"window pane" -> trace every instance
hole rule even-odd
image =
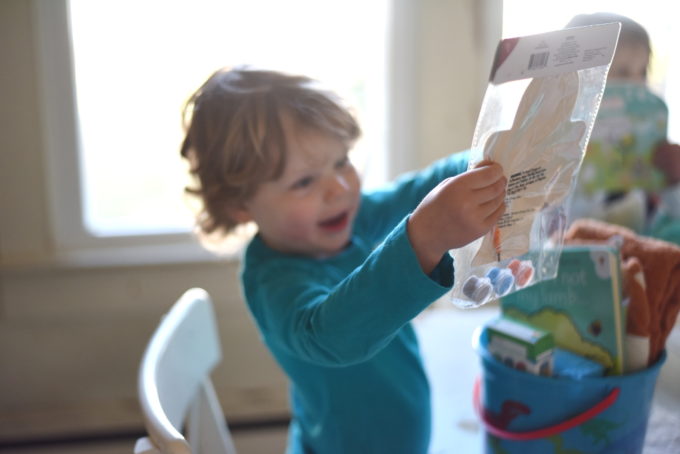
[[[353,0],[333,1],[305,0],[193,1],[119,0],[111,1],[71,0],[70,8],[80,140],[81,180],[85,225],[91,233],[102,236],[187,231],[192,223],[192,215],[186,206],[183,189],[187,181],[184,164],[179,157],[179,147],[182,137],[180,110],[185,99],[218,67],[246,64],[304,74],[318,79],[343,96],[356,110],[365,133],[353,156],[369,181],[380,178],[384,160],[385,87],[386,43],[389,0],[371,1]]]

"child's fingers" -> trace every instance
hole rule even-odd
[[[479,204],[479,212],[482,218],[484,219],[492,215],[500,206],[505,207],[505,197],[501,195],[496,196],[484,202]]]
[[[494,164],[498,164],[495,162],[487,159],[479,161],[475,164],[474,164],[473,168],[478,168],[488,166]]]
[[[493,200],[500,196],[504,197],[507,183],[505,177],[497,180],[491,184],[481,188],[473,190],[475,196],[480,203],[485,203],[489,201]]]
[[[485,216],[485,221],[490,225],[494,224],[498,221],[505,211],[506,208],[505,203],[502,202],[496,205],[493,201],[485,204],[485,208],[489,211],[489,215]]]
[[[472,169],[467,172],[466,176],[469,180],[469,187],[472,189],[481,189],[505,177],[504,176],[502,168],[498,163],[490,163],[490,164],[480,167],[479,166]]]

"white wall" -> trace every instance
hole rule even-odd
[[[136,370],[144,345],[161,316],[185,289],[197,285],[209,291],[216,302],[224,351],[224,362],[214,378],[229,420],[258,419],[286,415],[286,381],[262,346],[239,294],[237,262],[172,263],[155,266],[99,267],[66,267],[50,264],[54,250],[48,213],[44,144],[39,131],[42,118],[30,0],[2,0],[0,8],[0,206],[0,441],[38,435],[136,429],[140,423],[135,397]],[[392,163],[391,173],[422,167],[434,159],[469,145],[495,47],[500,34],[500,0],[395,0],[402,13],[398,23],[417,32],[416,39],[405,44],[411,52],[401,57],[412,63],[408,74],[398,75],[394,89],[407,90],[409,81],[415,82],[415,90],[395,107],[393,114],[397,127],[408,127],[411,132],[404,144],[392,144],[408,151],[404,158]]]

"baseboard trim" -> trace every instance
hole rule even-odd
[[[143,427],[135,427],[128,430],[124,429],[112,431],[105,431],[93,433],[77,433],[65,435],[24,438],[10,439],[4,439],[0,440],[0,450],[5,449],[11,449],[32,448],[44,446],[101,443],[108,443],[129,440],[135,440],[147,435]],[[273,417],[265,419],[233,421],[228,423],[229,429],[233,434],[262,430],[281,429],[287,428],[290,422],[290,418],[287,414],[279,417]]]

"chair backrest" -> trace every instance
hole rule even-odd
[[[235,449],[220,405],[210,379],[210,373],[221,360],[221,354],[218,330],[211,299],[204,289],[194,288],[185,292],[164,317],[150,339],[141,362],[138,379],[138,396],[148,436],[138,440],[135,446],[135,454],[161,453],[166,454],[235,454]],[[186,427],[186,438],[181,432]]]

